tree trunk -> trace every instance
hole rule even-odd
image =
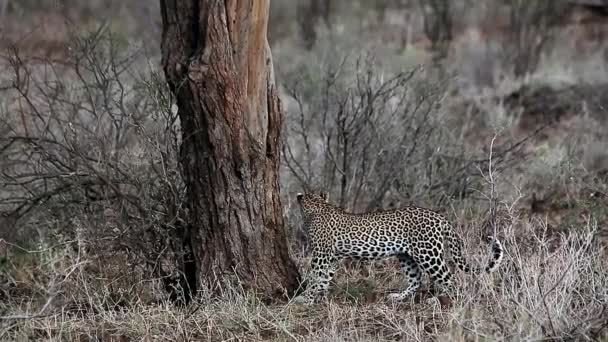
[[[300,33],[306,49],[312,49],[317,39],[317,31],[316,31],[321,19],[323,19],[323,23],[329,28],[331,27],[331,22],[330,18],[331,14],[331,0],[307,0],[303,1],[301,0],[298,4],[298,10],[299,14],[298,18],[298,22],[300,29]]]
[[[182,128],[181,163],[187,190],[192,231],[191,238],[196,264],[198,286],[216,291],[236,281],[246,289],[255,291],[265,298],[293,293],[299,284],[299,273],[289,254],[279,194],[280,132],[282,125],[282,111],[274,78],[272,59],[266,36],[269,7],[269,0],[160,0],[163,29],[161,48],[164,73],[176,97]]]

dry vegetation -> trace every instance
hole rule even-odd
[[[605,43],[606,19],[596,8],[570,5],[594,1],[450,1],[363,1],[332,0],[330,6],[320,6],[318,1],[273,0],[269,32],[286,115],[281,188],[294,259],[306,270],[306,243],[293,195],[303,189],[329,189],[331,200],[357,212],[413,204],[431,207],[449,216],[465,238],[468,255],[477,262],[488,252],[483,236],[497,234],[504,242],[507,257],[497,273],[475,277],[457,273],[458,299],[439,303],[427,286],[409,303],[396,304],[385,301],[386,293],[404,288],[406,280],[392,261],[341,266],[327,301],[308,307],[281,301],[268,304],[238,288],[225,288],[219,297],[203,293],[188,305],[181,305],[185,246],[178,244],[185,225],[184,194],[177,161],[180,134],[172,99],[158,68],[160,30],[156,2],[97,0],[86,5],[78,1],[0,1],[0,336],[0,340],[134,341],[251,340],[361,341],[374,340],[608,340],[608,142],[606,117],[608,109],[608,47]],[[101,24],[99,16],[113,18]]]

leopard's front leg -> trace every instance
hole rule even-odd
[[[320,296],[325,296],[329,287],[329,284],[335,274],[337,260],[334,256],[326,253],[317,252],[312,255],[311,268],[308,278],[308,285],[303,294],[293,299],[293,303],[307,304],[311,304]]]

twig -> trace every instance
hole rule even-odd
[[[0,320],[26,320],[38,318],[51,316],[53,314],[44,314],[44,313],[49,306],[51,304],[55,297],[55,295],[53,295],[48,298],[46,302],[40,310],[39,310],[37,314],[31,315],[16,315],[4,316],[0,316]]]
[[[553,336],[557,336],[557,334],[554,323],[553,324],[553,319],[546,300],[547,295],[543,293],[541,282],[537,282],[537,286],[540,294],[542,298],[543,305],[547,314],[547,316],[549,323]],[[564,276],[567,272],[567,269],[565,273],[564,271]]]

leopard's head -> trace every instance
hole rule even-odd
[[[330,206],[328,197],[328,193],[324,192],[309,192],[307,193],[298,193],[296,196],[297,200],[300,205],[303,215],[307,216],[313,213],[317,213]]]

